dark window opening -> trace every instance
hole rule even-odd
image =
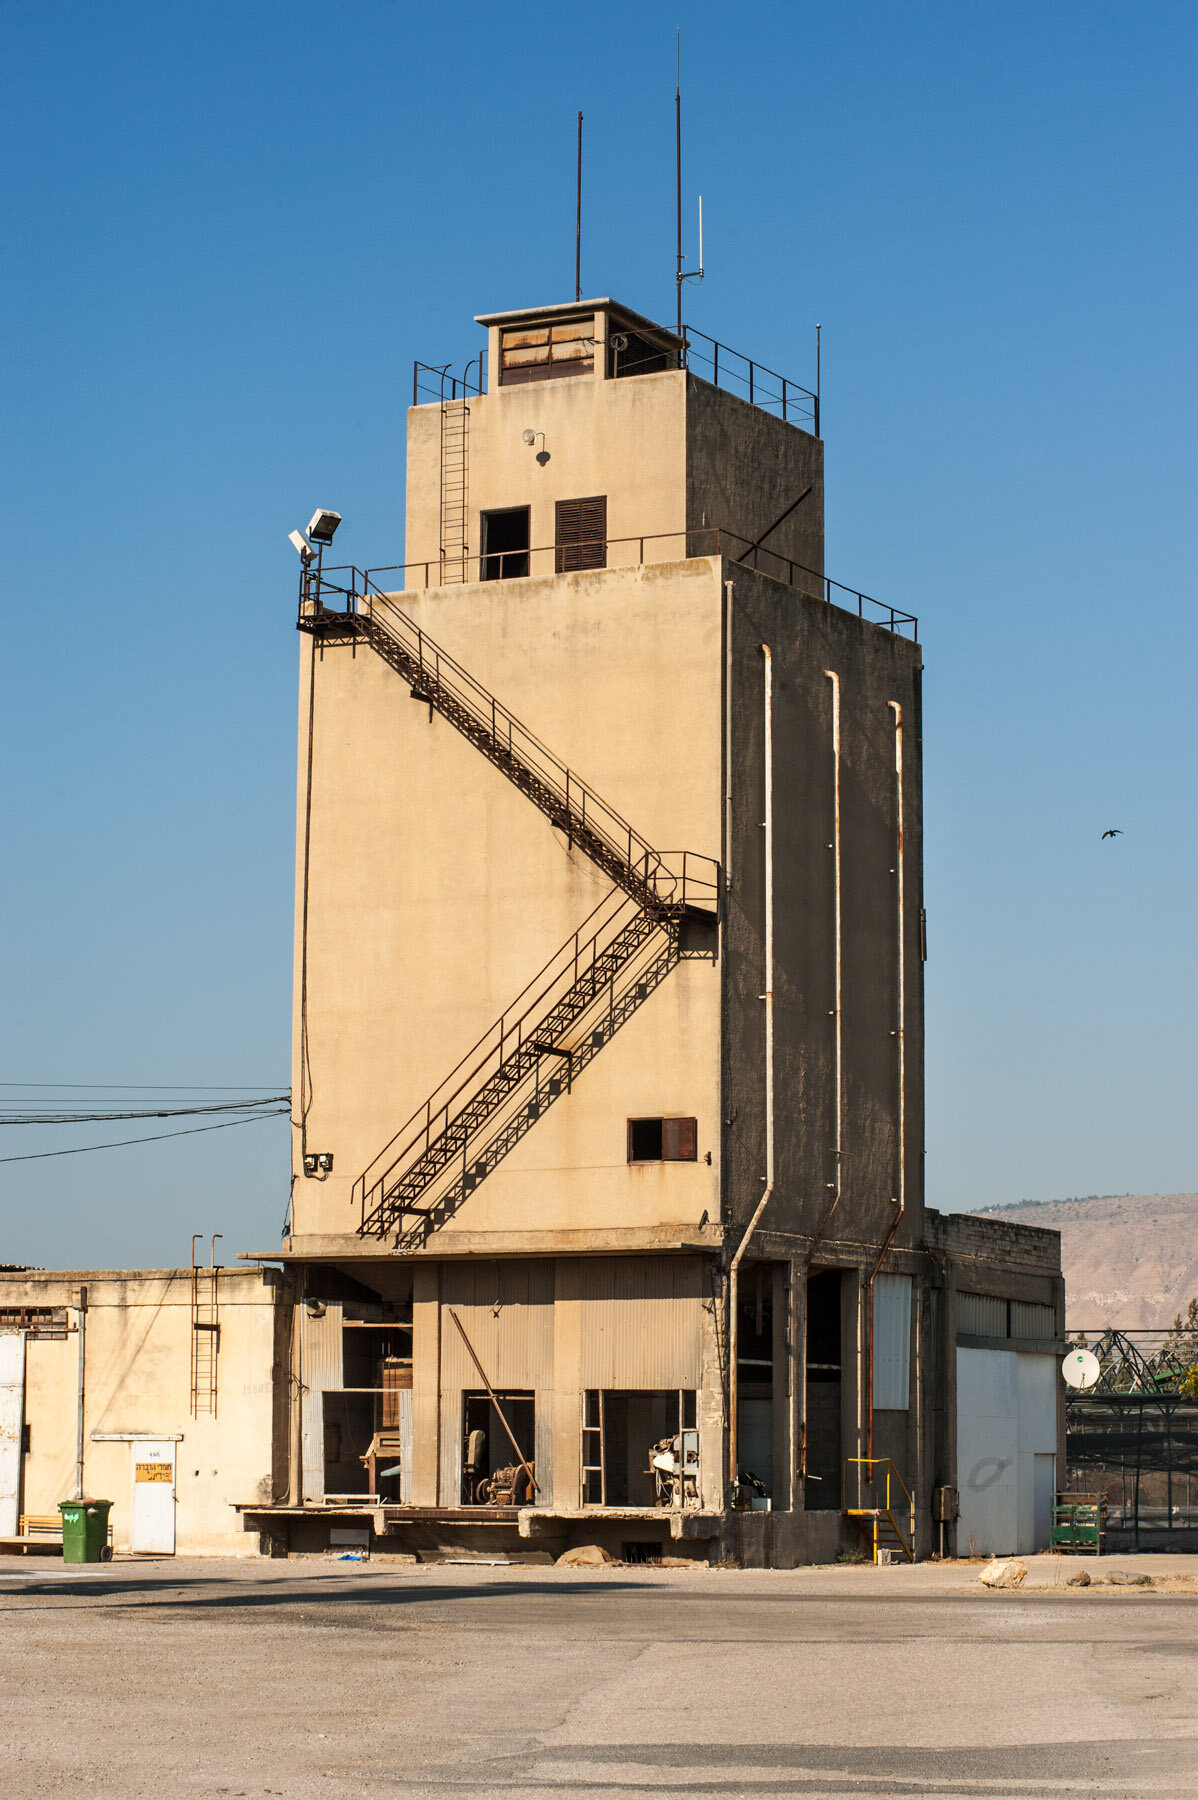
[[[582,1496],[584,1505],[619,1507],[676,1507],[680,1498],[677,1485],[680,1459],[683,1480],[682,1505],[691,1506],[698,1504],[699,1446],[695,1390],[586,1390],[583,1396],[582,1437]]]
[[[557,502],[555,512],[555,570],[559,573],[606,567],[607,531],[607,496],[593,496],[584,498]]]
[[[364,1459],[370,1449],[377,1426],[377,1397],[374,1393],[325,1390],[323,1397],[324,1486],[326,1496],[365,1494],[368,1490],[368,1475]]]
[[[481,579],[487,581],[527,576],[529,572],[530,528],[530,508],[518,507],[481,513]]]
[[[608,377],[614,378],[658,372],[678,367],[678,351],[672,347],[657,344],[633,331],[616,331],[609,334],[607,365]]]
[[[738,1292],[737,1322],[738,1436],[738,1476],[751,1498],[764,1499],[773,1495],[774,1459],[774,1267],[764,1261],[742,1266]]]
[[[693,1118],[660,1117],[628,1120],[627,1145],[627,1161],[633,1163],[683,1160],[694,1162],[697,1158],[697,1120]]]
[[[804,1499],[807,1510],[833,1511],[839,1507],[842,1465],[841,1378],[841,1297],[843,1280],[841,1270],[824,1269],[810,1275],[807,1286],[806,1486]]]
[[[468,1393],[463,1396],[463,1425],[461,1502],[465,1505],[530,1505],[536,1503],[523,1462],[527,1463],[535,1478],[535,1404],[532,1392],[497,1393],[498,1408],[487,1393]],[[519,1455],[504,1427],[504,1419],[516,1439]]]

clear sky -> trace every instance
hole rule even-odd
[[[572,297],[575,111],[587,115],[583,290],[672,316],[674,24],[683,26],[687,220],[704,194],[707,278],[687,294],[690,323],[805,383],[822,321],[829,573],[918,614],[925,648],[929,1202],[953,1209],[1056,1195],[1198,1188],[1194,1124],[1194,72],[1198,8],[1165,0],[729,5],[411,5],[11,0],[4,8],[4,595],[3,1078],[8,1082],[282,1087],[289,1080],[297,569],[286,534],[321,503],[346,515],[337,548],[361,565],[401,560],[404,426],[413,358],[462,365],[480,346],[472,314]],[[83,1266],[186,1262],[191,1232],[224,1232],[223,1252],[276,1246],[289,1188],[285,1120],[140,1146],[0,1165],[4,1260]],[[106,1142],[153,1126],[5,1127],[0,1155]]]

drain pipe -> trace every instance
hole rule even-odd
[[[764,658],[764,842],[765,864],[764,929],[765,990],[760,997],[765,1003],[765,1117],[766,1157],[765,1188],[731,1262],[729,1272],[729,1467],[734,1502],[739,1490],[738,1439],[738,1279],[740,1262],[774,1189],[774,1069],[773,790],[773,722],[772,655],[768,644],[758,646]]]
[[[874,1282],[897,1231],[905,1210],[906,1141],[905,1098],[905,935],[902,707],[897,701],[887,703],[895,715],[895,765],[896,843],[897,1016],[896,1029],[898,1105],[898,1176],[895,1214],[869,1277],[868,1288],[868,1368],[867,1457],[873,1457],[874,1421],[873,1383],[874,1361]]]
[[[80,1500],[84,1497],[85,1420],[85,1344],[86,1334],[87,1288],[83,1285],[78,1291],[78,1303],[76,1311],[77,1345],[77,1399],[75,1499]]]
[[[814,1255],[841,1200],[843,1145],[843,1070],[842,983],[843,971],[840,746],[840,680],[837,673],[826,668],[823,672],[831,685],[831,723],[833,766],[833,839],[829,846],[834,856],[834,1027],[835,1102],[834,1179],[828,1185],[832,1191],[832,1201],[809,1246],[802,1268],[800,1291],[800,1326],[799,1475],[804,1485],[807,1477],[807,1308],[809,1276]]]
[[[726,580],[724,584],[725,592],[725,731],[724,753],[725,765],[725,806],[724,887],[725,895],[730,895],[732,888],[733,832],[733,801],[732,796],[733,774],[732,750],[733,746],[732,693],[733,661],[733,580]]]

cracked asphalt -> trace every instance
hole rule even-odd
[[[1065,1589],[1066,1559],[1034,1558],[1023,1590],[987,1593],[967,1565],[757,1571],[414,1566],[323,1561],[131,1560],[85,1569],[45,1559],[0,1560],[0,1791],[14,1800],[277,1797],[283,1800],[532,1795],[554,1800],[623,1800],[642,1795],[749,1797],[931,1796],[1032,1800],[1198,1797],[1198,1557],[1111,1558],[1111,1565],[1154,1575],[1153,1588]]]

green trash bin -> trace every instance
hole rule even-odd
[[[97,1563],[110,1560],[111,1554],[108,1545],[108,1517],[112,1502],[108,1500],[89,1498],[59,1503],[63,1532],[63,1561],[69,1563]]]

